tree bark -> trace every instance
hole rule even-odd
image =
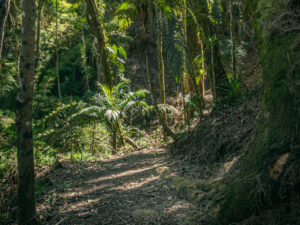
[[[215,84],[216,101],[221,101],[227,93],[224,91],[225,85],[227,81],[226,72],[223,65],[221,58],[219,43],[218,39],[213,42],[213,47],[211,48],[213,51],[211,54],[209,49],[207,55],[208,60],[209,59],[212,58],[213,60],[213,64],[211,64],[211,68],[209,69],[210,73],[214,73],[214,76],[210,76],[215,78],[212,82],[216,83]],[[213,57],[210,57],[212,53]]]
[[[232,74],[235,79],[236,77],[236,48],[234,36],[234,23],[233,6],[234,0],[230,0],[229,6],[230,20],[230,36],[232,44],[231,48],[232,64]]]
[[[296,28],[299,27],[300,4],[292,6],[293,1],[273,1],[272,5],[269,0],[244,0],[245,5],[250,12],[250,20],[253,24],[260,54],[264,87],[264,93],[262,110],[254,139],[249,149],[243,159],[238,181],[229,185],[219,219],[224,224],[228,224],[242,220],[253,214],[258,212],[262,214],[262,210],[267,210],[272,207],[276,207],[285,200],[280,196],[286,196],[285,203],[292,202],[296,195],[292,193],[292,187],[299,185],[299,175],[296,179],[288,181],[290,186],[288,193],[283,192],[287,184],[288,177],[293,173],[299,174],[300,130],[300,125],[299,121],[300,115],[300,96],[299,92],[300,78],[300,65],[299,61],[300,51],[300,30]],[[285,154],[289,155],[286,165],[282,166],[282,171],[278,170],[276,176],[272,173],[272,168],[274,164],[280,157]],[[252,193],[265,187],[266,192],[258,196]],[[293,205],[287,206],[293,211]],[[286,220],[284,224],[290,224]],[[292,16],[281,16],[283,15],[294,15]],[[258,208],[258,201],[261,203]],[[293,167],[293,165],[298,165],[298,167]]]
[[[85,90],[87,93],[90,89],[89,87],[89,83],[88,70],[87,65],[86,48],[85,37],[83,29],[82,30],[82,36],[81,34],[82,42],[82,64],[85,74]]]
[[[103,29],[101,23],[98,18],[98,11],[97,6],[95,0],[85,0],[86,5],[86,9],[87,21],[90,27],[90,33],[94,41],[94,45],[97,62],[97,73],[98,81],[107,85],[111,88],[113,87],[113,78],[110,65],[109,58],[109,54],[105,46],[105,38]],[[104,75],[104,79],[102,79],[101,73],[105,74]]]
[[[157,45],[158,65],[159,76],[160,94],[160,103],[162,104],[166,104],[165,84],[164,66],[163,53],[163,40],[162,36],[163,30],[162,32],[163,27],[162,20],[162,14],[161,9],[158,8],[158,6],[155,7],[157,8],[156,12],[158,28],[157,35]],[[162,114],[161,116],[165,123],[167,124],[167,117],[166,112],[162,112]],[[167,137],[167,135],[164,129],[163,130],[163,134],[165,140]]]
[[[58,92],[60,105],[62,105],[62,99],[60,83],[59,65],[59,54],[58,50],[59,52],[58,35],[58,4],[57,0],[56,0],[55,4],[56,8],[56,70],[57,80]]]
[[[10,0],[0,0],[0,72],[2,68],[2,55],[3,47],[5,32],[5,28],[8,15],[10,8]]]
[[[118,129],[115,123],[114,125],[113,123],[112,128],[112,144],[113,152],[111,153],[116,154],[117,152],[117,133]]]
[[[210,76],[209,78],[211,90],[213,97],[214,101],[216,101],[216,89],[215,78],[214,61],[214,52],[213,41],[211,37],[210,40],[210,54],[211,70]]]
[[[35,66],[37,67],[39,62],[40,54],[40,37],[41,25],[41,21],[42,15],[41,17],[43,5],[44,4],[44,0],[39,0],[38,5],[38,12],[37,25],[37,29],[36,46],[36,61]]]
[[[190,92],[190,86],[188,70],[188,58],[187,54],[188,48],[187,43],[188,45],[187,28],[187,5],[186,0],[183,0],[182,4],[183,4],[182,20],[183,26],[183,30],[185,47],[183,50],[183,67],[182,82],[182,86],[183,104],[184,108],[186,107],[185,96],[189,94]],[[184,110],[184,115],[185,121],[189,121],[191,119],[192,115],[192,114],[191,110],[187,109],[188,110]]]
[[[19,89],[16,101],[16,117],[17,137],[18,159],[18,224],[22,225],[29,224],[35,224],[36,209],[35,202],[34,173],[33,143],[32,134],[32,108],[33,94],[35,59],[35,0],[23,0],[22,19],[22,38],[21,57],[20,66]]]
[[[95,120],[93,123],[93,128],[92,126],[93,131],[92,132],[92,142],[89,149],[89,152],[93,154],[95,153],[94,148],[95,136],[96,122]]]

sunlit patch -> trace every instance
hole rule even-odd
[[[117,178],[121,178],[126,176],[130,176],[136,174],[144,172],[148,170],[150,170],[163,165],[162,163],[160,164],[155,164],[151,166],[138,169],[127,170],[127,171],[118,174],[103,176],[105,177],[101,177],[94,179],[93,179],[87,182],[88,184],[101,182],[109,180],[112,180]]]
[[[227,162],[223,164],[218,173],[218,175],[215,179],[217,182],[217,180],[221,180],[225,174],[226,176],[227,172],[228,174],[229,172],[238,161],[240,157],[234,157],[232,160]]]
[[[145,179],[143,178],[138,180],[134,182],[129,182],[125,183],[121,186],[114,187],[109,190],[130,190],[140,188],[146,185],[147,184],[148,184],[159,179],[159,177],[157,176],[153,176],[151,177],[145,178]]]
[[[286,164],[291,153],[289,152],[287,153],[285,153],[279,156],[278,160],[275,162],[270,170],[270,176],[275,180],[277,180],[279,177],[285,165]]]

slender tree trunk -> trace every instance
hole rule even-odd
[[[147,20],[147,8],[145,8],[147,6],[143,6],[144,8],[141,8],[141,17],[143,24],[144,35],[145,49],[145,59],[146,63],[147,77],[149,87],[151,94],[152,101],[155,102],[155,100],[153,94],[154,93],[151,76],[150,59],[149,49],[148,44],[148,37]]]
[[[138,147],[132,139],[128,137],[124,137],[126,143],[127,143],[133,147],[134,149],[138,149]]]
[[[71,160],[73,160],[73,126],[72,122],[69,122],[68,126],[69,125],[70,141],[70,148],[71,156]],[[70,110],[72,114],[72,94],[70,97]],[[65,114],[65,117],[67,120],[66,116]]]
[[[160,103],[162,104],[166,104],[165,84],[164,69],[163,50],[163,41],[162,34],[163,32],[162,15],[161,9],[158,8],[158,6],[156,6],[157,8],[156,12],[157,16],[158,31],[157,34],[157,45],[158,65],[159,74],[160,94]],[[166,112],[162,112],[162,116],[161,114],[162,119],[167,125],[167,117]],[[163,128],[163,133],[164,139],[166,139],[167,135]]]
[[[40,39],[41,23],[41,18],[43,17],[41,17],[43,5],[44,4],[44,0],[39,0],[38,5],[38,12],[37,25],[37,29],[36,46],[36,61],[35,66],[37,67],[39,62],[40,54]]]
[[[82,64],[85,74],[85,91],[89,91],[90,90],[89,85],[89,80],[88,73],[87,64],[86,49],[85,38],[83,28],[82,30],[82,47],[83,45],[82,50]]]
[[[225,84],[227,80],[226,76],[226,72],[223,65],[221,58],[218,39],[213,42],[213,47],[208,49],[214,50],[213,51],[211,54],[210,50],[208,51],[207,58],[211,58],[213,59],[213,64],[210,65],[214,67],[212,67],[211,66],[210,71],[211,75],[213,73],[215,79],[211,82],[215,82],[215,86],[216,100],[219,101],[227,94],[224,92]]]
[[[22,36],[21,59],[20,63],[19,92],[16,101],[16,116],[17,138],[18,160],[18,225],[35,224],[36,209],[35,200],[34,175],[33,141],[32,136],[32,106],[33,96],[35,52],[35,0],[23,0],[22,17]]]
[[[236,49],[234,37],[234,23],[233,6],[234,0],[230,0],[229,10],[230,16],[230,34],[232,45],[231,49],[232,63],[232,74],[236,79],[236,53],[235,55]]]
[[[92,153],[94,153],[94,148],[95,136],[96,122],[96,120],[93,124],[93,128],[91,129],[93,129],[92,134],[92,142],[90,146],[89,152]]]
[[[211,88],[211,90],[213,97],[214,101],[216,101],[216,90],[215,77],[214,60],[214,54],[213,41],[211,37],[210,40],[210,53],[211,53],[210,55],[211,71],[209,79]]]
[[[97,71],[98,81],[107,85],[111,88],[113,87],[113,78],[110,66],[109,58],[109,54],[106,48],[105,47],[105,38],[103,29],[101,23],[98,18],[98,11],[97,6],[95,0],[85,0],[87,13],[86,14],[88,23],[90,27],[90,33],[94,40],[94,44],[96,57],[97,61]],[[103,72],[104,76],[103,83],[102,81],[101,74]]]
[[[0,72],[2,68],[2,55],[3,47],[5,32],[5,28],[8,15],[10,8],[10,0],[0,0]]]
[[[114,123],[112,126],[112,142],[113,154],[116,154],[117,152],[117,127]]]
[[[200,88],[202,92],[202,96],[203,106],[205,106],[205,83],[206,71],[205,62],[204,45],[201,36],[201,34],[199,26],[196,27],[198,27],[197,32],[198,41],[198,45],[200,45],[200,49],[202,58],[201,67],[202,71],[203,71],[201,75],[201,79],[200,84],[201,82],[201,86]]]
[[[154,41],[155,37],[154,36],[155,32],[153,18],[154,18],[152,6],[151,2],[149,2],[148,9],[149,18],[150,24],[151,35],[150,38],[151,36],[151,41]]]
[[[188,39],[187,36],[187,9],[186,0],[183,0],[183,12],[182,16],[183,28],[184,37],[185,49],[183,49],[183,69],[182,82],[182,86],[183,104],[184,108],[186,107],[185,96],[189,94],[190,92],[189,77],[188,72],[188,68],[187,49],[188,49],[187,44]],[[188,108],[186,111],[185,109],[184,115],[185,121],[189,121],[191,119],[192,115],[191,111]]]
[[[58,4],[57,0],[56,1],[56,70],[57,80],[58,92],[60,105],[62,105],[62,99],[60,83],[59,66],[59,54],[58,50],[59,52],[58,36]]]

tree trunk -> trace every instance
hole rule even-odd
[[[23,0],[22,17],[22,37],[21,58],[20,65],[19,90],[16,101],[16,117],[17,137],[18,159],[18,224],[22,225],[29,224],[35,224],[36,208],[35,204],[34,171],[33,145],[32,132],[32,106],[33,96],[35,52],[35,0]]]
[[[199,86],[200,91],[202,91],[202,95],[203,106],[205,106],[205,81],[206,73],[205,60],[204,47],[203,40],[202,42],[203,37],[201,37],[201,33],[199,28],[197,29],[198,45],[200,45],[200,48],[202,60],[201,64],[202,74],[198,74],[201,76],[201,80],[200,82],[201,86]],[[200,69],[201,68],[197,68],[199,72]]]
[[[10,0],[0,0],[0,72],[2,68],[2,57],[3,45],[5,33],[5,28],[8,15],[10,7]]]
[[[92,132],[92,142],[89,149],[89,152],[93,154],[95,153],[94,148],[95,136],[96,122],[95,120],[93,123],[93,128],[92,126],[93,131]]]
[[[211,70],[210,76],[209,78],[211,90],[213,97],[214,101],[216,101],[216,89],[215,78],[214,61],[214,55],[213,40],[214,39],[210,38],[210,54]]]
[[[160,95],[160,103],[162,104],[166,104],[165,84],[164,69],[163,50],[163,40],[162,36],[163,30],[162,32],[163,27],[162,20],[162,14],[161,9],[158,8],[158,6],[156,6],[157,10],[156,9],[158,29],[157,34],[157,45],[158,65],[159,75]],[[161,116],[165,123],[167,124],[167,117],[166,112],[162,112],[162,114]],[[163,134],[165,140],[167,137],[167,135],[164,129],[163,130]]]
[[[41,17],[43,5],[44,4],[44,0],[39,0],[38,4],[38,8],[37,29],[36,46],[36,61],[35,66],[37,67],[39,62],[40,54],[40,39],[41,23],[41,18],[43,17]]]
[[[62,105],[62,99],[60,83],[59,66],[59,54],[58,49],[59,51],[58,38],[58,4],[57,0],[56,1],[55,3],[56,7],[56,72],[57,78],[58,92],[60,105]]]
[[[82,28],[82,36],[81,34],[82,40],[82,64],[85,74],[85,91],[88,92],[90,90],[89,85],[89,81],[87,65],[86,48],[84,32]]]
[[[117,152],[117,132],[118,130],[116,125],[114,123],[112,126],[112,142],[113,154],[116,154]]]
[[[69,127],[70,141],[69,139],[70,143],[70,150],[71,154],[70,158],[72,162],[73,158],[73,125],[71,120],[70,122],[68,122]],[[70,111],[72,115],[72,94],[70,97]],[[65,114],[64,116],[67,121],[67,118]]]
[[[138,147],[131,138],[127,137],[123,138],[125,139],[125,142],[132,146],[134,149],[138,149]]]
[[[105,47],[105,38],[103,29],[101,23],[98,18],[98,11],[97,6],[95,0],[85,0],[86,6],[86,14],[88,23],[90,27],[90,33],[94,41],[94,45],[97,62],[97,71],[98,81],[107,85],[111,88],[113,87],[113,78],[110,66],[109,58],[109,54],[106,48]],[[105,74],[104,75],[104,79],[102,79],[101,73]]]
[[[211,84],[215,83],[215,90],[216,100],[219,101],[226,95],[226,92],[224,91],[225,85],[227,81],[226,72],[223,65],[221,58],[219,44],[218,40],[214,40],[212,44],[213,45],[208,48],[207,49],[207,58],[211,66],[210,65],[209,71],[211,79],[213,79],[214,80],[210,81]],[[211,63],[210,60],[214,60]]]
[[[183,70],[182,81],[182,85],[183,105],[185,109],[186,107],[185,96],[189,94],[190,92],[189,77],[188,72],[188,68],[187,49],[188,49],[187,44],[187,17],[187,9],[186,0],[183,0],[183,8],[182,19],[183,27],[184,39],[185,47],[183,50]],[[188,109],[186,110],[184,110],[184,115],[185,121],[189,121],[191,119],[192,115],[191,111]]]
[[[300,6],[299,1],[272,1],[271,5],[269,0],[243,0],[251,15],[250,19],[255,28],[256,38],[259,48],[264,86],[264,93],[262,111],[257,128],[255,137],[243,161],[238,181],[229,185],[225,198],[225,202],[222,208],[220,216],[220,220],[223,224],[227,224],[244,219],[252,214],[266,210],[271,207],[276,207],[284,201],[282,196],[286,196],[285,202],[292,202],[296,196],[297,186],[300,182],[299,177],[300,142],[300,125],[299,121],[300,115],[300,96],[299,92],[300,78],[300,66],[299,62],[300,50],[300,35],[299,24]],[[282,165],[282,169],[273,172],[273,167],[278,159],[284,155],[288,156],[288,160]],[[287,180],[293,174],[299,174],[294,180]],[[255,191],[264,189],[266,193],[258,193],[253,194]],[[284,223],[278,223],[274,222],[274,224],[296,224],[285,221]],[[292,212],[293,209],[292,205],[288,206]],[[288,192],[284,192],[288,184]],[[294,15],[292,16],[283,16],[281,15]]]
[[[236,47],[234,37],[234,23],[233,6],[233,1],[235,0],[230,0],[229,6],[230,20],[230,34],[232,46],[231,47],[232,64],[232,74],[235,79],[236,77]]]

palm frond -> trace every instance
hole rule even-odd
[[[105,96],[98,93],[96,94],[95,94],[93,99],[96,104],[100,106],[106,106],[108,107],[112,105],[111,99],[110,99]]]
[[[101,115],[103,115],[103,113],[105,109],[104,107],[95,106],[91,106],[83,109],[79,112],[72,115],[69,120],[70,121],[80,118],[85,117],[90,117],[96,119],[100,119]]]
[[[109,100],[111,96],[111,89],[106,85],[102,85],[101,83],[97,82],[97,86],[99,91],[99,94],[103,96],[107,99]]]
[[[177,112],[177,109],[171,105],[165,104],[158,104],[157,106],[159,111],[162,112],[170,113]]]
[[[106,110],[104,116],[105,114],[106,119],[111,122],[114,121],[115,121],[120,118],[120,116],[121,114],[119,110],[114,110],[108,109],[110,110]]]
[[[126,94],[126,90],[128,92],[130,88],[129,86],[130,82],[128,79],[124,79],[123,81],[116,85],[113,89],[112,94],[114,95],[118,94],[117,95],[121,94],[125,91]]]
[[[130,92],[127,98],[128,99],[123,100],[120,105],[121,105],[122,110],[123,109],[125,109],[127,104],[132,101],[134,101],[139,98],[145,98],[146,96],[146,94],[151,93],[147,90],[143,89],[140,89],[134,92]]]

